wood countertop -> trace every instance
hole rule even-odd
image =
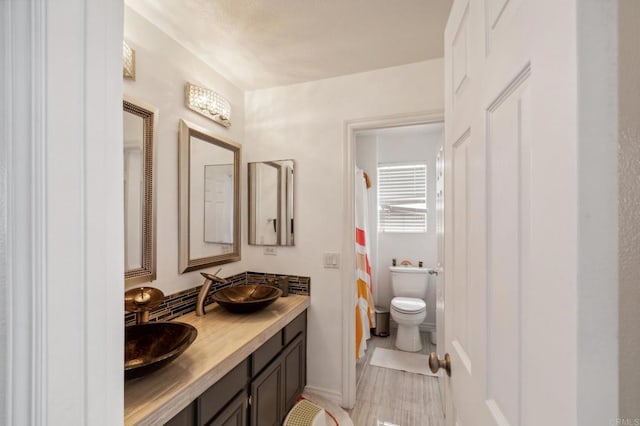
[[[175,360],[161,369],[141,378],[125,381],[124,392],[125,425],[155,425],[165,423],[178,413],[301,313],[310,306],[309,296],[291,294],[287,297],[282,297],[261,311],[249,314],[231,314],[215,303],[206,307],[207,315],[200,317],[196,316],[194,311],[175,320],[190,324],[198,330],[198,336],[191,346]]]

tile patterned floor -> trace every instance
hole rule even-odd
[[[444,426],[444,416],[441,397],[437,378],[369,365],[369,360],[375,347],[394,349],[394,329],[391,329],[392,335],[386,338],[374,337],[368,341],[368,347],[365,356],[356,364],[356,378],[357,382],[356,405],[349,413],[355,426]],[[420,333],[423,340],[423,348],[420,353],[427,354],[437,349],[429,341],[429,333]]]

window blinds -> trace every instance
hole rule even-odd
[[[418,164],[386,165],[382,164],[378,166],[378,232],[401,232],[414,233],[427,231],[426,215],[427,211],[426,204],[426,164]]]

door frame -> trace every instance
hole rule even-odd
[[[0,55],[0,95],[6,102],[0,112],[0,130],[3,136],[0,148],[0,283],[0,424],[85,424],[102,425],[121,424],[124,415],[122,361],[124,330],[122,303],[124,287],[123,193],[122,182],[122,75],[123,1],[105,2],[98,0],[73,0],[55,3],[50,0],[10,0],[0,3],[4,51]]]
[[[343,232],[343,267],[341,272],[342,282],[347,284],[342,285],[342,349],[341,353],[342,361],[342,406],[346,408],[353,408],[356,401],[356,361],[353,356],[355,345],[355,322],[356,290],[355,286],[356,280],[354,240],[355,230],[355,196],[355,156],[356,132],[366,130],[409,126],[423,124],[444,123],[444,109],[433,110],[357,119],[344,122],[342,183],[343,181],[343,215],[344,219]]]

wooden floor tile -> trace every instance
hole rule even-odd
[[[356,363],[356,405],[349,413],[355,426],[376,426],[385,424],[403,426],[444,426],[444,415],[438,382],[439,378],[368,365],[373,351],[376,347],[394,349],[395,332],[393,328],[391,336],[385,338],[373,336],[367,343],[367,349],[364,357]],[[429,340],[429,333],[421,333],[423,348],[420,353],[427,354],[437,349]]]

